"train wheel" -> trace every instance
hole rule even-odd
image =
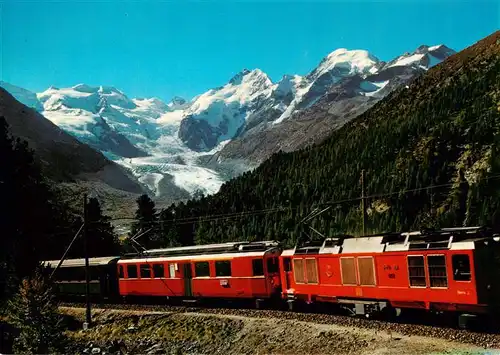
[[[478,318],[476,315],[468,314],[460,314],[458,317],[458,324],[460,329],[468,330],[472,329],[478,325],[477,323]]]
[[[265,300],[261,299],[256,299],[255,301],[255,305],[256,309],[263,309],[265,304]]]
[[[297,307],[296,302],[293,300],[288,300],[287,302],[288,306],[288,310],[292,312],[295,312]]]
[[[381,311],[381,315],[383,320],[389,321],[393,321],[397,318],[398,314],[398,310],[397,309],[390,306],[385,306]]]

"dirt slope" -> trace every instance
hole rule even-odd
[[[485,351],[481,348],[436,338],[403,335],[395,333],[329,324],[322,324],[282,319],[267,319],[228,315],[212,315],[200,313],[180,313],[150,312],[146,314],[135,311],[102,310],[94,310],[94,327],[88,331],[78,330],[67,332],[73,344],[68,350],[82,352],[131,353],[154,354],[322,354],[355,354],[359,355],[390,354],[479,354]],[[66,309],[62,311],[82,321],[84,316],[84,309]]]

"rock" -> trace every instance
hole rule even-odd
[[[92,348],[91,353],[94,354],[99,354],[101,353],[101,349],[96,347],[94,348]]]
[[[160,344],[156,344],[145,350],[145,353],[149,355],[150,354],[162,353],[163,352],[161,348],[162,348],[162,345]]]
[[[120,343],[116,340],[113,340],[107,350],[109,354],[110,353],[115,353],[121,351]]]

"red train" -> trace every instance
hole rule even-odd
[[[414,309],[456,312],[458,314],[481,314],[496,315],[500,307],[500,244],[497,235],[485,229],[475,227],[445,229],[437,231],[381,234],[361,237],[341,236],[326,239],[318,245],[312,244],[284,250],[275,241],[241,242],[149,250],[140,255],[91,259],[91,272],[92,292],[103,297],[144,297],[151,296],[184,299],[242,299],[255,300],[259,308],[266,299],[281,298],[292,310],[298,302],[311,303],[333,303],[350,310],[353,314],[370,315],[378,313],[392,316],[402,309]],[[84,260],[65,260],[56,274],[60,293],[84,295]],[[54,268],[58,265],[58,260],[44,262]]]
[[[298,300],[309,302],[331,302],[343,304],[357,314],[369,314],[380,311],[392,313],[397,309],[404,308],[443,311],[455,311],[463,313],[488,313],[496,310],[499,306],[500,244],[495,236],[485,236],[476,229],[459,228],[430,232],[394,233],[359,238],[347,237],[328,238],[319,246],[311,246],[284,251],[281,255],[283,294],[291,306]]]
[[[119,278],[118,283],[121,296],[151,296],[197,298],[237,298],[256,299],[257,303],[280,294],[279,256],[282,251],[277,242],[270,242],[238,243],[231,243],[152,250],[147,251],[140,258],[122,259],[118,261]]]

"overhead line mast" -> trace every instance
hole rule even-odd
[[[362,231],[363,235],[366,235],[367,218],[366,209],[366,203],[365,182],[365,172],[364,168],[361,172],[361,200],[362,220]]]
[[[89,266],[88,243],[88,215],[87,194],[84,194],[84,217],[83,232],[84,246],[85,268],[85,277],[86,285],[85,283],[86,307],[86,324],[84,324],[84,330],[91,326],[91,315],[90,292],[90,273]]]

